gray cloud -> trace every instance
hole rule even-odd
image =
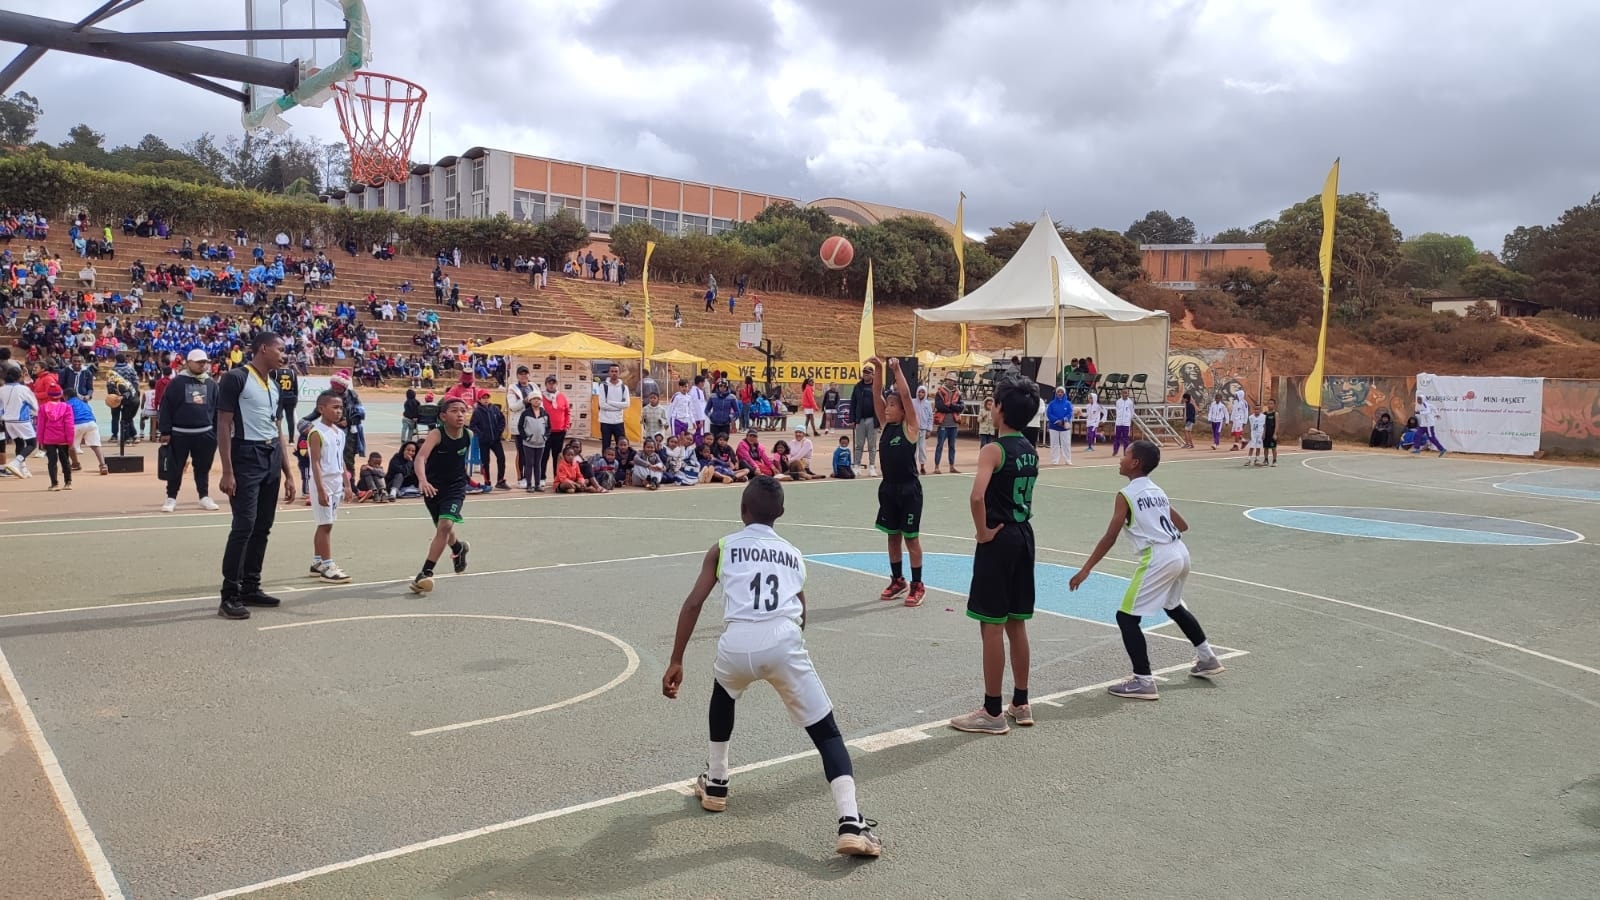
[[[973,230],[1035,216],[1044,208],[1071,225],[1122,228],[1154,207],[1190,217],[1207,233],[1269,217],[1317,192],[1334,156],[1344,157],[1342,190],[1376,192],[1406,234],[1433,230],[1466,233],[1490,250],[1517,224],[1547,223],[1600,189],[1600,120],[1589,114],[1600,65],[1586,38],[1600,30],[1600,8],[1587,4],[1535,4],[1511,18],[1492,0],[1417,0],[1403,5],[1366,0],[1135,0],[1110,5],[1082,0],[584,0],[576,2],[386,0],[372,3],[378,68],[415,78],[429,89],[435,157],[481,144],[794,196],[841,195],[952,214],[957,190],[968,193],[967,224]],[[39,96],[47,112],[41,135],[52,142],[85,120],[120,144],[150,131],[179,142],[202,130],[236,132],[238,111],[226,102],[141,70],[52,53],[16,86]],[[139,7],[117,20],[121,28],[226,26],[234,11],[208,12],[164,1]],[[296,130],[336,139],[332,110],[293,112]],[[0,7],[31,11],[29,0],[0,0]]]

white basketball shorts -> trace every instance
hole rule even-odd
[[[1190,555],[1183,541],[1179,540],[1171,543],[1151,546],[1140,555],[1140,561],[1127,589],[1120,610],[1131,615],[1143,617],[1164,610],[1170,610],[1182,603],[1185,582],[1190,570]]]
[[[736,701],[753,682],[766,681],[777,691],[795,725],[803,728],[819,721],[831,712],[832,704],[806,650],[799,626],[791,620],[783,619],[773,623],[732,623],[719,640],[712,671],[716,680]]]
[[[329,506],[324,507],[317,502],[315,487],[314,485],[311,499],[312,521],[314,525],[335,525],[338,509],[343,500],[342,489],[326,489]]]

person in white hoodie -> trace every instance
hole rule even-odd
[[[1411,452],[1418,455],[1424,446],[1430,444],[1438,450],[1438,456],[1443,457],[1446,453],[1444,446],[1438,441],[1435,430],[1437,421],[1436,413],[1422,394],[1418,393],[1416,397],[1415,415],[1418,423]]]
[[[1106,416],[1105,408],[1099,404],[1097,394],[1090,392],[1084,413],[1085,423],[1085,434],[1086,452],[1092,452],[1096,441],[1099,437],[1098,428],[1104,423]]]
[[[687,379],[680,378],[677,383],[677,391],[670,400],[668,412],[670,421],[669,435],[674,436],[693,435],[704,409],[703,401],[697,408]]]
[[[1115,417],[1112,456],[1120,456],[1123,449],[1132,445],[1131,428],[1133,420],[1134,406],[1130,391],[1125,389],[1122,394],[1115,402]]]
[[[1230,418],[1232,432],[1233,444],[1230,449],[1235,450],[1243,449],[1246,444],[1246,436],[1250,411],[1250,407],[1243,390],[1237,390],[1234,394]]]
[[[1213,441],[1211,449],[1217,451],[1220,447],[1220,441],[1224,425],[1228,418],[1228,410],[1220,394],[1214,397],[1208,409],[1208,420],[1212,429]]]

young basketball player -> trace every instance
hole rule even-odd
[[[881,390],[872,390],[876,420],[882,424],[879,451],[883,477],[878,490],[879,509],[876,521],[877,529],[887,534],[891,581],[880,595],[881,600],[890,601],[907,591],[904,605],[917,608],[924,602],[926,590],[922,582],[922,549],[919,537],[923,500],[916,459],[917,443],[924,429],[932,426],[921,421],[910,399],[909,386],[897,358],[889,358],[887,365],[890,377],[877,379],[877,383],[887,383],[891,377],[893,390],[886,398]],[[902,547],[910,553],[911,583],[905,581],[902,563]],[[867,362],[880,376],[883,372],[884,363],[876,357]]]
[[[1121,459],[1118,472],[1130,481],[1114,500],[1114,512],[1109,527],[1081,569],[1070,580],[1069,589],[1075,592],[1114,545],[1119,531],[1125,531],[1140,560],[1116,619],[1132,664],[1133,677],[1108,689],[1110,694],[1128,699],[1159,700],[1148,656],[1145,636],[1141,628],[1142,617],[1164,610],[1196,648],[1197,659],[1190,671],[1192,677],[1210,678],[1224,671],[1199,622],[1183,603],[1183,588],[1190,569],[1190,556],[1181,534],[1189,529],[1185,520],[1171,505],[1168,496],[1148,477],[1160,463],[1160,446],[1146,439],[1133,442]]]
[[[473,437],[466,427],[469,414],[468,403],[460,397],[449,397],[440,406],[440,427],[429,431],[418,452],[414,465],[420,491],[424,497],[426,507],[435,525],[435,533],[422,569],[409,586],[414,594],[430,593],[434,585],[434,568],[446,546],[450,547],[454,571],[458,575],[466,570],[469,544],[456,535],[455,526],[462,523],[462,509],[469,484],[468,457]]]
[[[314,554],[309,576],[331,583],[346,583],[351,578],[334,562],[331,551],[331,534],[339,509],[347,492],[351,492],[351,474],[345,466],[344,453],[347,434],[340,424],[344,417],[342,396],[330,390],[320,393],[315,404],[320,417],[311,424],[307,434],[307,444],[311,475],[310,496],[314,526]]]
[[[1030,654],[1026,625],[1034,610],[1035,591],[1034,572],[1035,543],[1031,522],[1031,499],[1038,472],[1037,450],[1022,433],[1036,415],[1040,401],[1038,386],[1027,378],[1003,378],[995,387],[993,416],[998,438],[981,449],[969,504],[978,537],[966,615],[979,622],[982,647],[983,707],[951,720],[951,727],[962,731],[991,734],[1009,733],[1008,717],[1020,726],[1034,725],[1028,694]],[[1014,689],[1011,704],[1001,715],[1001,692],[1009,641]]]
[[[726,809],[729,793],[729,747],[735,719],[735,704],[746,688],[757,681],[768,681],[783,699],[792,721],[805,729],[818,749],[838,814],[836,853],[873,858],[881,855],[881,842],[872,830],[877,824],[859,815],[851,761],[833,714],[831,704],[802,639],[807,607],[804,594],[805,567],[801,552],[771,528],[784,511],[783,486],[769,476],[756,476],[742,492],[741,516],[746,528],[717,542],[705,555],[700,575],[680,610],[670,662],[661,682],[664,696],[677,699],[684,675],[683,658],[706,598],[720,582],[724,600],[724,631],[718,641],[709,714],[710,735],[708,768],[694,783],[702,808],[716,813]]]

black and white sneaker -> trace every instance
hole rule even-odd
[[[876,858],[882,855],[882,841],[873,830],[879,824],[875,821],[858,816],[840,818],[836,843],[836,854],[868,858]]]
[[[695,795],[699,800],[703,809],[714,812],[720,812],[726,810],[729,791],[729,782],[725,780],[710,779],[707,773],[702,773],[696,780],[694,789]]]
[[[452,556],[453,570],[456,574],[460,574],[466,571],[467,567],[467,558],[470,545],[465,540],[458,542],[459,550],[452,548]]]

